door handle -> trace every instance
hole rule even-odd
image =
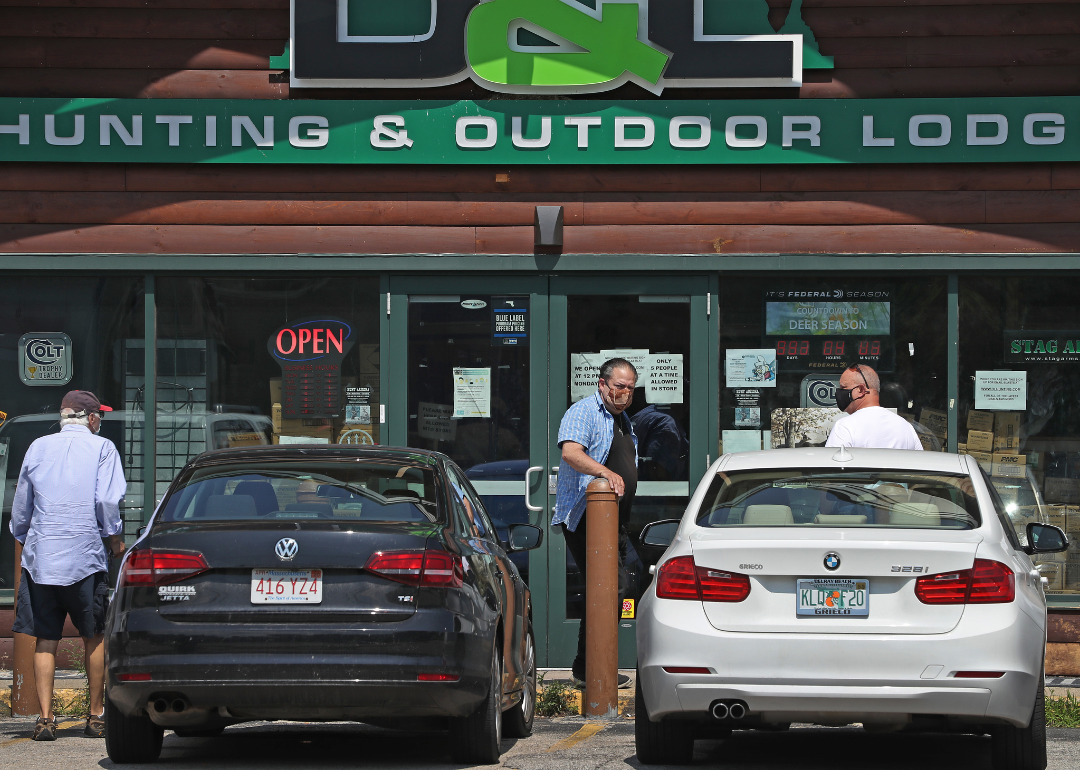
[[[535,512],[543,511],[544,507],[542,506],[533,506],[530,502],[531,477],[533,473],[538,471],[542,472],[545,468],[542,466],[532,466],[527,469],[525,477],[525,487],[524,494],[525,504],[528,510]]]

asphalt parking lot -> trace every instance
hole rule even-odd
[[[278,768],[368,768],[372,770],[453,767],[439,734],[383,730],[355,724],[255,723],[228,728],[221,737],[210,739],[179,738],[167,731],[159,766],[179,769],[212,767],[240,770]],[[917,768],[921,770],[985,770],[991,766],[989,739],[966,736],[916,735],[870,735],[857,728],[795,728],[787,732],[738,732],[728,741],[697,741],[694,765],[757,770],[804,768],[854,769],[859,768]],[[537,719],[533,737],[503,743],[502,767],[518,770],[583,770],[640,767],[634,754],[633,721],[625,718],[612,722],[590,722],[578,716],[556,719]],[[0,767],[34,770],[109,768],[115,766],[106,756],[104,741],[81,737],[82,722],[61,731],[55,743],[35,743],[26,739],[32,728],[32,718],[0,718]],[[1080,768],[1080,730],[1049,730],[1049,770]]]

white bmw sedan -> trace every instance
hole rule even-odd
[[[1041,770],[1046,766],[1043,691],[1046,612],[1042,581],[1030,555],[1066,550],[1066,535],[1054,526],[1028,524],[1026,543],[1020,542],[991,483],[972,458],[936,452],[826,448],[780,450],[724,455],[710,468],[696,490],[682,519],[652,524],[641,535],[645,544],[668,545],[639,611],[636,743],[638,758],[645,763],[688,763],[697,737],[729,735],[732,729],[783,729],[793,722],[827,725],[863,724],[867,730],[921,730],[991,734],[996,769]]]

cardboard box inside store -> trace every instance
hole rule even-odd
[[[991,475],[998,477],[1023,478],[1026,476],[1026,455],[1003,453],[993,453],[992,457],[993,469]]]
[[[1080,480],[1054,477],[1045,477],[1043,485],[1043,492],[1044,500],[1049,504],[1070,504],[1075,505],[1080,504]]]
[[[993,454],[988,452],[970,451],[969,450],[968,455],[974,458],[979,463],[980,467],[988,473],[991,473],[992,469],[992,462]]]
[[[968,438],[966,443],[969,453],[981,452],[992,453],[994,444],[994,435],[992,432],[980,431],[968,431]]]
[[[1064,531],[1068,531],[1068,520],[1069,506],[1062,504],[1051,504],[1046,506],[1047,514],[1047,523],[1060,528]]]
[[[940,439],[944,441],[947,437],[948,415],[946,411],[924,407],[920,410],[919,423]]]
[[[1048,584],[1046,589],[1047,591],[1060,592],[1064,590],[1065,586],[1065,571],[1066,564],[1057,562],[1045,562],[1040,556],[1040,563],[1038,567],[1041,577],[1047,580]]]
[[[994,413],[990,412],[972,410],[968,412],[967,423],[967,429],[988,432],[993,432],[994,420]]]
[[[1020,445],[1020,432],[1022,413],[1016,412],[996,412],[994,420],[994,451],[1002,453],[1018,453]]]
[[[1064,577],[1064,590],[1067,592],[1080,592],[1080,561],[1070,561],[1065,564]]]

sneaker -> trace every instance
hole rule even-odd
[[[100,716],[88,715],[86,718],[86,724],[84,730],[84,736],[91,738],[103,738],[105,726],[104,715],[104,711]]]
[[[50,719],[40,718],[36,722],[32,739],[35,741],[55,741],[56,737],[55,732],[57,728],[57,724],[54,718]]]

